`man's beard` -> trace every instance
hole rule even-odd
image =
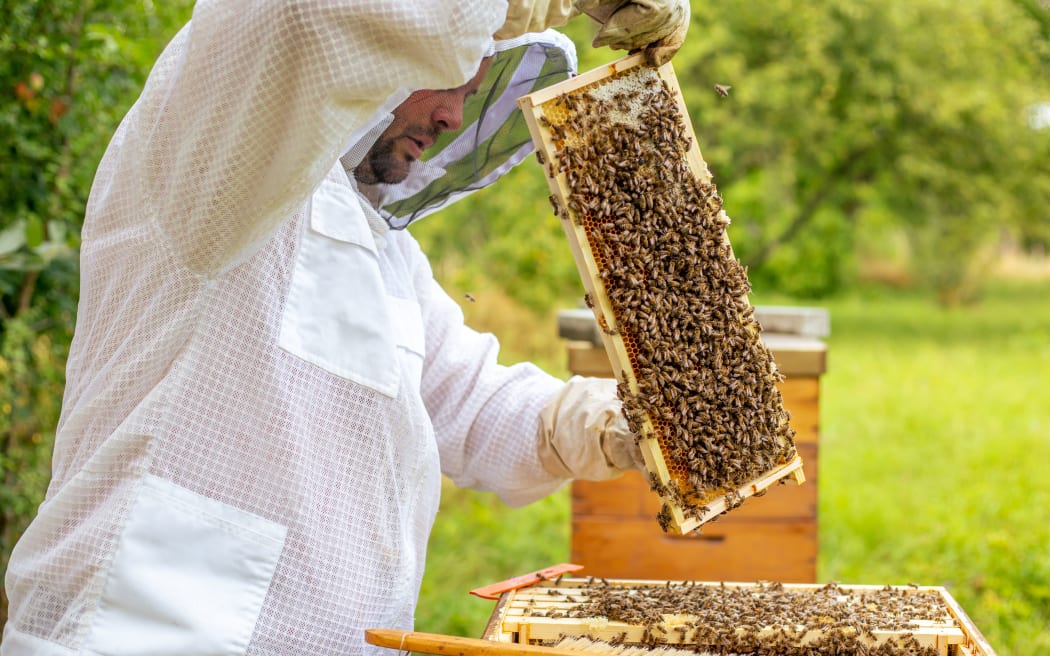
[[[397,138],[381,138],[368,152],[362,162],[354,171],[355,178],[362,184],[395,184],[403,181],[407,177],[409,165],[403,158],[393,153]]]

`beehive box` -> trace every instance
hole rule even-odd
[[[995,656],[991,646],[945,588],[929,586],[886,586],[825,584],[735,583],[567,578],[547,581],[503,594],[492,616],[483,638],[498,642],[567,647],[588,651],[617,653],[622,645],[643,645],[655,649],[654,654],[680,653],[761,654],[768,656],[866,654],[870,656]]]
[[[782,378],[763,343],[747,297],[750,290],[745,271],[733,255],[726,231],[729,221],[700,152],[671,64],[652,69],[636,54],[519,100],[551,189],[551,204],[563,225],[617,379],[627,421],[640,440],[651,487],[663,500],[658,519],[665,531],[687,533],[781,480],[805,481],[778,386]]]
[[[572,514],[570,562],[586,564],[588,574],[613,578],[731,580],[741,581],[770,580],[795,583],[816,583],[819,542],[818,500],[819,486],[819,429],[821,378],[827,367],[828,348],[823,340],[830,332],[830,317],[824,308],[756,306],[755,315],[762,327],[762,342],[770,349],[785,380],[779,384],[785,408],[791,411],[795,445],[804,462],[806,485],[782,487],[760,499],[753,499],[716,522],[705,524],[702,531],[681,536],[662,533],[652,520],[661,503],[639,471],[608,481],[574,481],[571,485]],[[567,342],[568,369],[575,375],[615,377],[592,312],[583,308],[561,311],[558,316],[558,332]]]

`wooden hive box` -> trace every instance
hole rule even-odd
[[[823,340],[829,333],[829,314],[819,307],[756,307],[756,317],[763,328],[763,340],[772,352],[785,379],[779,385],[796,431],[795,443],[804,463],[806,485],[788,485],[760,498],[750,499],[741,507],[704,526],[700,533],[683,536],[667,535],[652,523],[659,504],[641,473],[630,472],[621,478],[604,482],[576,481],[572,484],[571,562],[584,564],[589,574],[619,578],[727,580],[741,581],[772,580],[805,584],[817,580],[818,539],[819,441],[820,380],[827,367],[827,346]],[[612,366],[600,341],[599,330],[589,310],[563,310],[558,317],[559,335],[567,340],[568,367],[573,374],[613,378]]]

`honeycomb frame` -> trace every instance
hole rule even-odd
[[[572,116],[574,100],[588,94],[614,94],[620,91],[658,83],[671,93],[684,133],[690,136],[689,145],[681,155],[692,176],[700,183],[711,184],[711,174],[702,156],[671,63],[658,68],[649,67],[640,52],[518,99],[537,150],[537,159],[543,167],[552,194],[551,201],[555,214],[560,217],[586,291],[586,297],[601,331],[602,341],[619,383],[631,394],[640,393],[635,363],[637,351],[633,335],[618,330],[619,321],[602,277],[604,265],[593,225],[589,225],[584,212],[573,209],[573,185],[559,159],[573,136],[558,129]],[[641,420],[640,445],[652,488],[661,498],[664,507],[658,518],[664,530],[684,534],[697,530],[703,524],[736,507],[748,497],[762,493],[773,484],[791,479],[800,484],[805,481],[801,457],[797,454],[742,485],[721,489],[701,499],[686,499],[681,491],[689,488],[687,466],[669,457],[671,449],[660,424],[662,420],[650,413]],[[731,258],[732,251],[727,233],[722,231],[722,244]],[[625,106],[619,120],[629,120],[633,109]],[[728,225],[729,220],[722,211],[721,216]]]
[[[997,656],[994,649],[947,588],[942,586],[829,584],[807,583],[682,581],[558,577],[504,593],[492,613],[483,637],[494,642],[567,647],[565,639],[579,638],[596,641],[585,650],[594,653],[621,653],[620,647],[643,646],[652,652],[686,653],[699,650],[698,637],[712,629],[728,635],[751,635],[774,642],[781,628],[757,621],[754,612],[742,617],[732,608],[742,606],[729,601],[751,597],[758,606],[780,599],[810,611],[827,607],[833,615],[840,603],[845,617],[853,616],[848,605],[872,603],[885,596],[904,616],[866,634],[869,653],[934,653],[945,656]],[[594,592],[604,590],[628,596],[648,597],[653,594],[675,598],[679,590],[685,599],[697,591],[714,598],[725,597],[726,603],[713,603],[709,612],[698,614],[677,604],[675,613],[662,614],[656,623],[586,613]],[[811,654],[825,631],[833,639],[836,631],[848,636],[850,627],[860,629],[859,616],[846,625],[834,623],[821,612],[812,612],[813,627],[785,627],[795,632],[792,643],[776,650],[771,643],[763,653],[791,654],[804,645]],[[942,616],[939,620],[924,619],[907,599],[914,599],[916,607],[936,608]],[[903,645],[914,644],[916,648],[893,649],[893,641]],[[881,606],[865,612],[884,610]]]

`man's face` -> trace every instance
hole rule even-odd
[[[423,90],[415,92],[393,111],[394,119],[354,171],[355,179],[364,184],[393,184],[401,182],[407,177],[411,162],[420,158],[424,150],[432,145],[442,132],[458,130],[461,126],[463,105],[466,98],[476,93],[489,66],[490,60],[486,58],[473,78],[460,87],[444,90]]]

